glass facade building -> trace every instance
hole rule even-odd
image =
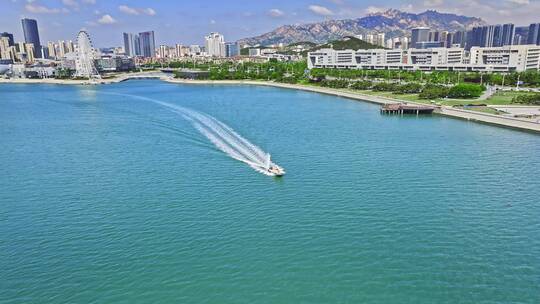
[[[41,58],[41,47],[37,21],[33,19],[29,19],[25,18],[21,20],[22,22],[22,27],[24,35],[25,41],[27,43],[32,43],[34,46],[35,54],[33,55],[37,58]]]

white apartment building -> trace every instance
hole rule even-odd
[[[504,72],[534,70],[540,70],[540,46],[532,45],[513,46],[482,48],[471,48],[470,56],[463,48],[447,48],[411,49],[406,50],[396,49],[389,50],[381,49],[359,50],[344,50],[322,49],[308,54],[308,68],[376,69],[409,70],[422,70],[427,71],[444,70],[467,71]]]
[[[538,70],[540,67],[540,46],[528,45],[512,45],[514,46],[492,47],[485,48],[475,47],[471,48],[470,55],[470,63],[476,65],[490,67],[495,70],[504,70],[506,66],[515,67],[517,71],[534,70],[534,69]]]
[[[448,65],[463,64],[463,60],[465,56],[465,51],[461,48],[432,48],[430,49],[409,49],[406,53],[406,59],[405,63],[416,65],[427,65],[431,66],[444,65]]]
[[[205,42],[206,52],[208,56],[217,57],[225,57],[226,54],[225,49],[225,43],[224,36],[216,32],[214,32],[209,34],[209,35],[205,37]]]

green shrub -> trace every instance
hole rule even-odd
[[[372,88],[373,87],[373,83],[370,81],[358,81],[351,84],[351,88],[355,90],[368,90]]]
[[[421,92],[422,90],[422,85],[421,85],[417,83],[407,83],[409,84],[398,85],[394,91],[394,93],[401,94],[416,94]]]
[[[334,80],[324,80],[320,82],[320,85],[324,87],[337,88],[348,88],[349,86],[349,81],[341,79],[338,79]]]
[[[423,91],[419,94],[419,98],[424,99],[434,99],[443,98],[447,97],[449,90],[447,87],[439,85],[427,85],[421,90]]]
[[[373,91],[387,92],[391,92],[395,91],[398,86],[398,85],[391,83],[376,83],[372,88]]]
[[[540,105],[540,93],[537,93],[533,94],[519,95],[513,98],[512,103],[525,104],[527,104]]]
[[[485,89],[485,87],[480,85],[463,83],[455,86],[451,87],[448,93],[448,97],[451,98],[467,99],[472,98],[477,98],[481,96]]]

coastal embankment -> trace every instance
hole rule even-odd
[[[92,81],[84,80],[40,79],[0,79],[0,83],[23,84],[50,84],[73,85],[106,84],[117,83],[131,79],[144,79],[153,78],[172,83],[185,84],[226,85],[251,85],[268,86],[289,89],[300,90],[336,96],[361,101],[373,103],[381,105],[391,103],[404,103],[425,106],[425,104],[378,96],[369,95],[360,93],[328,88],[307,85],[279,83],[268,81],[236,80],[196,80],[176,79],[162,73],[150,72],[144,73],[134,73],[117,75],[116,77]],[[540,133],[540,122],[532,120],[503,116],[475,111],[455,108],[448,106],[435,106],[435,114],[476,122],[535,132]]]

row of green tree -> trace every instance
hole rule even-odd
[[[209,72],[201,75],[206,79],[215,80],[242,80],[246,79],[259,80],[269,80],[290,83],[297,83],[306,78],[305,72],[307,68],[306,61],[298,62],[286,62],[270,61],[262,63],[247,62],[241,63],[230,62],[218,63],[200,63],[191,62],[179,64],[179,68],[192,69]],[[177,73],[177,77],[182,77],[183,73]],[[171,64],[171,67],[176,67],[176,64]]]
[[[381,92],[391,92],[395,94],[419,94],[419,98],[426,99],[451,98],[462,99],[479,98],[486,89],[484,86],[478,84],[462,83],[452,86],[433,84],[422,85],[418,83],[410,83],[402,84],[387,82],[373,82],[368,80],[352,81],[344,79],[336,79],[332,80],[324,80],[317,82],[319,85],[324,87],[359,90],[369,90]]]
[[[529,94],[519,95],[513,98],[512,102],[515,103],[531,105],[531,104],[536,105],[540,105],[540,93],[535,93],[533,94]]]
[[[447,71],[435,71],[431,72],[413,71],[385,70],[361,70],[323,69],[317,68],[310,71],[312,77],[321,79],[330,78],[361,79],[382,79],[409,82],[429,83],[438,84],[452,84],[465,83],[486,84],[512,86],[517,85],[518,81],[522,86],[535,87],[540,86],[540,72],[536,71],[516,72],[506,74],[496,73],[463,72]]]

